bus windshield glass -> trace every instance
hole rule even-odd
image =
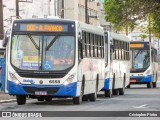
[[[134,49],[132,51],[132,70],[141,69],[145,69],[149,67],[150,63],[150,54],[149,50],[137,49],[138,50]]]
[[[24,70],[30,70],[49,71],[59,71],[67,69],[73,66],[74,64],[75,54],[75,40],[74,36],[67,36],[63,35],[63,36],[58,35],[54,36],[42,34],[41,35],[37,34],[35,35],[27,33],[22,35],[21,34],[19,35],[16,34],[12,36],[12,40],[11,55],[11,62],[13,66],[19,69]]]

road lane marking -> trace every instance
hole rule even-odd
[[[134,108],[140,109],[143,108],[147,108],[147,104],[143,104],[145,105],[135,106],[132,107]]]

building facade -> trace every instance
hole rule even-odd
[[[64,1],[63,4],[64,2],[64,7],[61,11],[61,12],[63,15],[65,19],[71,19],[78,20],[82,22],[86,22],[86,16],[85,11],[86,13],[86,7],[85,0],[62,0]],[[88,23],[93,25],[100,26],[99,13],[100,8],[98,0],[87,0],[87,19]]]

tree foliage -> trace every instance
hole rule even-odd
[[[160,22],[159,24],[160,20],[160,0],[105,0],[104,5],[106,13],[106,15],[105,17],[107,21],[111,22],[114,26],[115,29],[119,31],[120,30],[123,28],[125,28],[127,33],[128,28],[129,26],[130,30],[133,30],[135,26],[136,25],[142,21],[143,21],[147,20],[148,16],[150,16],[152,21],[152,31],[153,29],[156,34],[158,29],[159,32]]]

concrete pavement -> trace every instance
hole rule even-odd
[[[0,92],[0,103],[8,102],[15,101],[16,101],[16,97],[15,96],[11,96],[6,93],[5,93],[1,91]]]

